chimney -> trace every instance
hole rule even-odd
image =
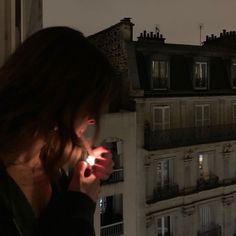
[[[145,29],[142,34],[141,32],[139,38],[138,36],[138,41],[141,42],[142,40],[142,42],[146,41],[144,42],[149,42],[164,43],[165,39],[161,33],[160,35],[158,31],[156,34],[153,32],[147,33]]]

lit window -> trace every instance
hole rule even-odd
[[[154,60],[152,61],[151,78],[151,85],[152,89],[167,89],[168,87],[169,69],[169,62],[166,60]]]
[[[105,213],[107,205],[107,202],[106,197],[102,197],[104,198],[101,198],[99,204],[100,202],[100,213],[103,214]]]
[[[157,220],[157,236],[166,236],[171,235],[171,217],[169,216],[165,216],[161,217],[158,217]]]
[[[194,85],[195,89],[207,89],[208,85],[208,63],[206,62],[195,62],[194,67]]]
[[[163,187],[167,186],[168,187],[172,182],[173,174],[173,168],[172,163],[173,163],[171,159],[167,159],[169,160],[165,160],[157,162],[156,169],[156,175],[157,179],[156,179],[158,188],[159,187]]]

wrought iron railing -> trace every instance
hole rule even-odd
[[[124,232],[123,221],[119,222],[118,222],[104,226],[101,227],[101,236],[111,236],[122,235]]]
[[[181,128],[177,129],[157,130],[152,131],[149,127],[146,127],[144,131],[144,148],[148,150],[155,150],[169,148],[173,148],[177,147],[208,143],[215,142],[234,140],[236,140],[236,124],[229,124],[227,125],[221,125],[206,127]]]
[[[153,191],[153,194],[152,199],[148,200],[147,203],[150,204],[154,203],[158,201],[167,199],[178,196],[179,194],[179,186],[176,184],[167,184],[169,185],[159,186]]]
[[[198,233],[198,236],[221,236],[221,226],[219,225],[215,225],[213,226],[212,226],[207,229],[200,230]]]
[[[122,168],[118,169],[114,169],[112,174],[111,175],[108,180],[104,181],[102,181],[102,183],[103,185],[108,184],[119,182],[125,181],[124,180],[124,169]]]
[[[207,190],[218,187],[221,185],[219,181],[219,177],[215,175],[211,175],[207,178],[201,177],[197,180],[197,191]]]

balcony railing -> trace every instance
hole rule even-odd
[[[113,183],[120,182],[124,181],[124,169],[122,168],[118,169],[114,169],[112,174],[111,175],[108,180],[104,181],[102,181],[102,184],[109,184]]]
[[[202,230],[198,232],[198,236],[221,236],[221,227],[220,225],[216,225],[214,226],[213,226],[206,230]]]
[[[111,236],[122,235],[124,231],[123,226],[123,221],[121,222],[119,222],[104,226],[101,227],[101,236]]]
[[[148,150],[155,150],[169,148],[173,148],[177,147],[208,143],[215,142],[234,140],[236,140],[236,124],[231,124],[227,125],[220,125],[207,127],[171,129],[167,130],[157,130],[153,131],[149,128],[144,129],[144,148]]]
[[[215,188],[220,186],[219,179],[219,177],[215,175],[211,175],[207,178],[202,177],[197,180],[197,191],[209,190],[210,189]]]
[[[179,194],[179,186],[176,184],[168,184],[170,185],[159,186],[154,190],[152,199],[147,201],[148,204],[154,203],[158,201],[167,199],[178,196]]]
[[[214,189],[214,188],[227,186],[231,185],[236,184],[236,178],[228,178],[227,180],[223,179],[224,180],[219,180],[219,177],[215,175],[212,174],[207,178],[200,177],[197,181],[196,185],[188,188],[186,189],[179,189],[179,188],[178,184],[166,185],[162,187],[158,187],[153,191],[153,195],[150,199],[145,202],[148,204],[152,204],[157,202],[158,201],[164,200],[172,198],[179,196],[184,196],[206,190]]]

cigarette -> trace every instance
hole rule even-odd
[[[88,156],[86,160],[86,162],[92,166],[95,164],[95,156],[93,154],[92,148],[91,148],[89,143],[87,139],[86,139],[82,133],[80,134],[77,133],[77,135],[80,139],[82,141],[83,145],[87,151],[89,155]]]

